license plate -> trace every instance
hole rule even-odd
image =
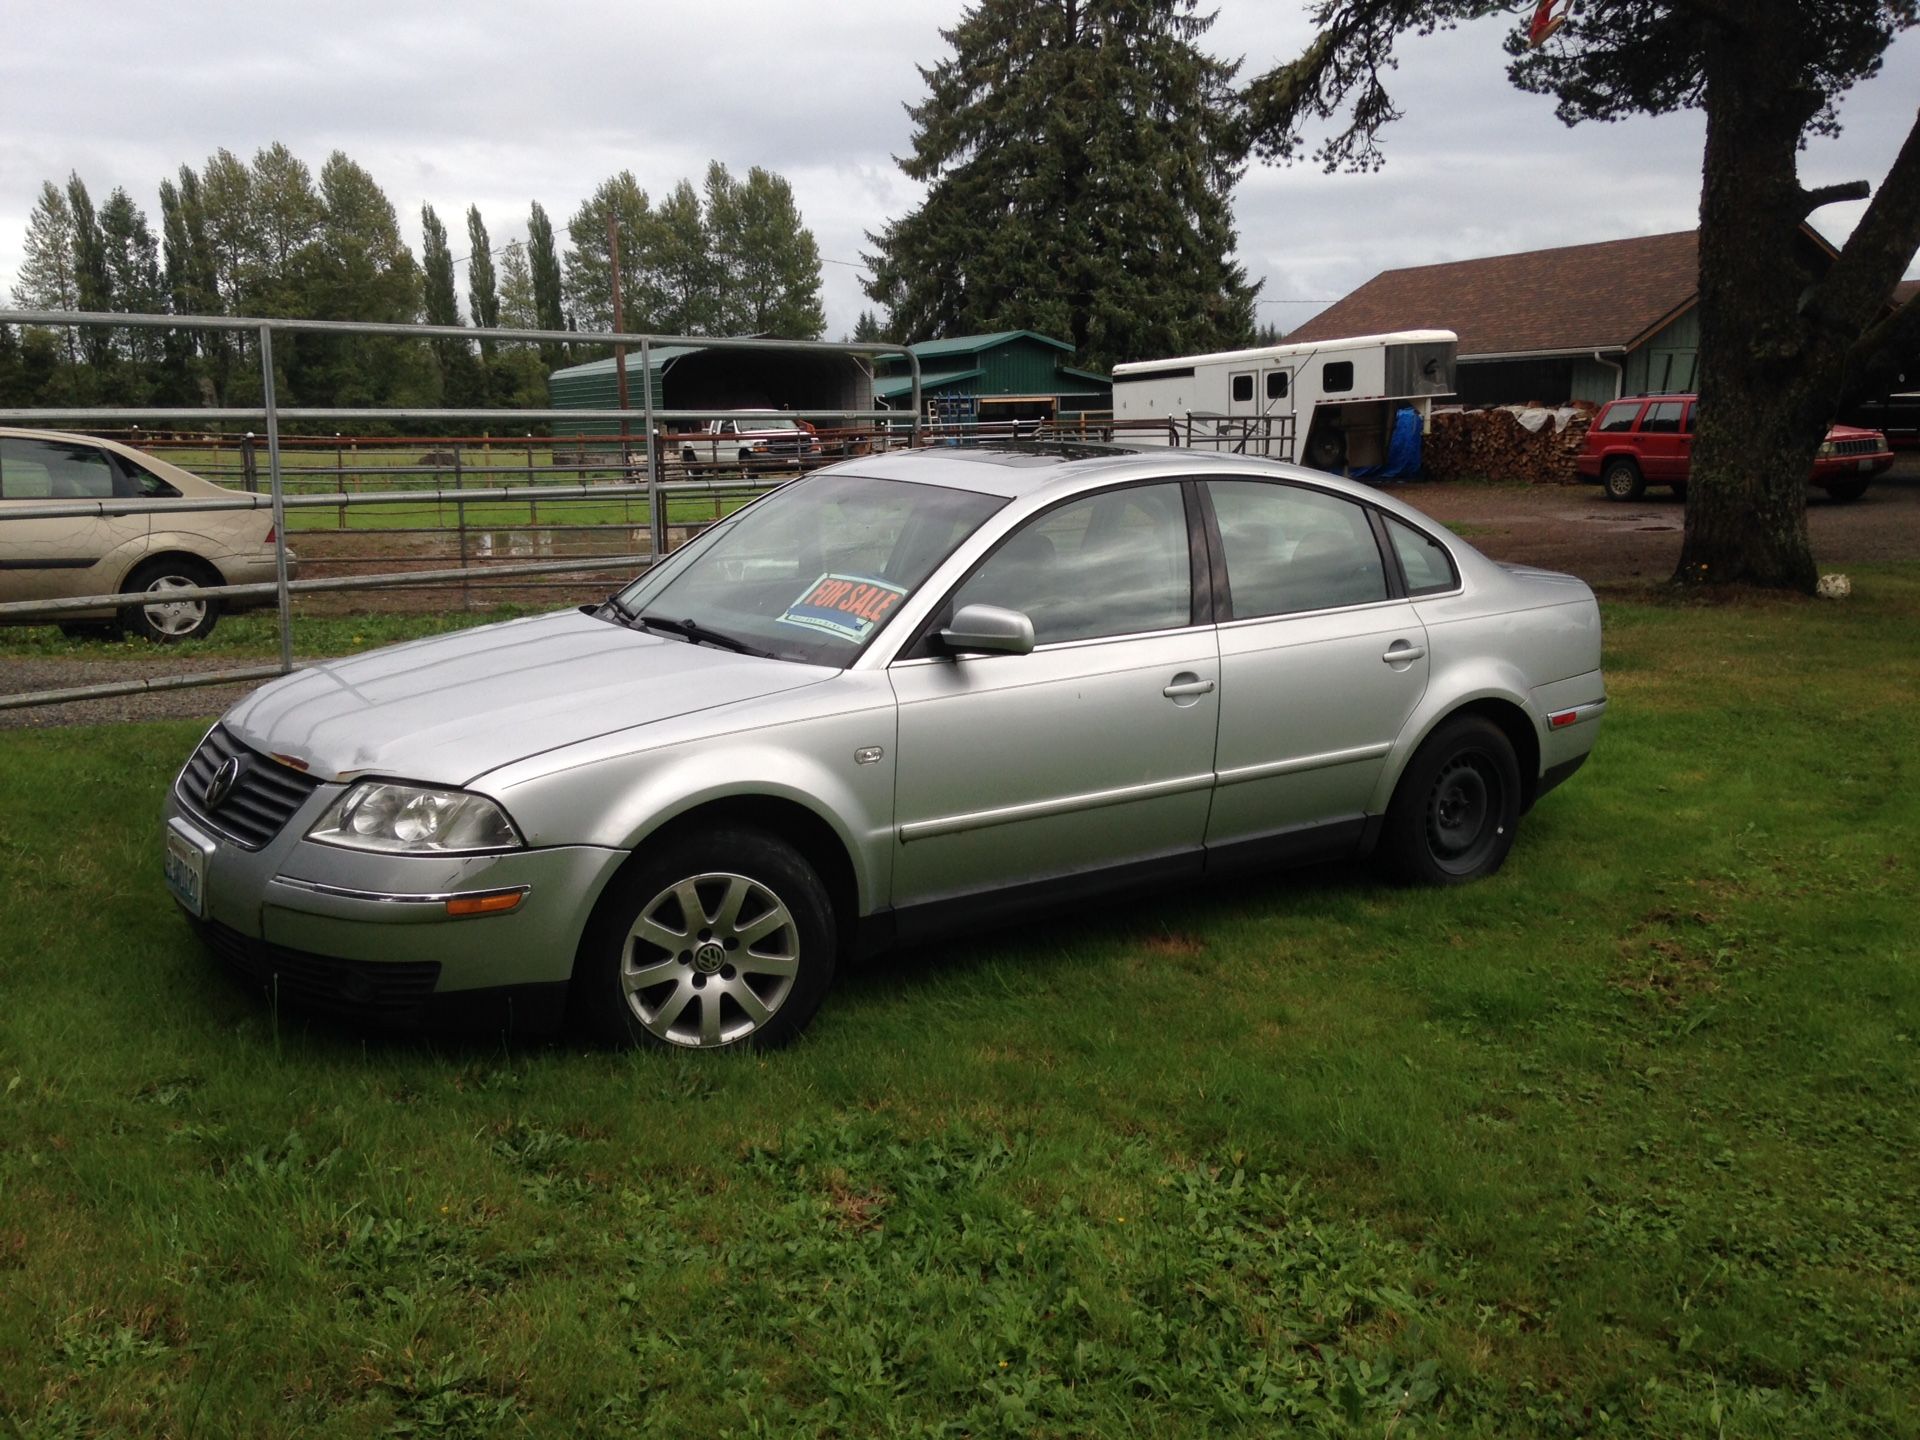
[[[204,918],[206,913],[206,885],[208,865],[213,848],[212,844],[177,820],[170,822],[165,838],[164,875],[169,890],[184,908],[196,918]]]
[[[1862,472],[1871,472],[1873,468],[1873,463],[1871,459],[1863,458],[1857,462],[1857,469]]]

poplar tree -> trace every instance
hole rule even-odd
[[[505,328],[528,329],[541,328],[527,246],[516,239],[506,246],[501,258],[498,303],[498,321]]]
[[[76,296],[81,311],[104,312],[114,308],[111,281],[106,262],[105,249],[96,213],[85,184],[77,174],[71,172],[66,190],[70,212]],[[98,368],[110,366],[118,352],[117,338],[112,330],[99,326],[83,327],[80,336],[81,350],[89,364]]]
[[[738,183],[717,161],[710,168],[707,183],[709,227],[713,251],[721,273],[719,315],[723,333],[761,334],[796,339],[817,339],[826,323],[819,299],[821,278],[818,244],[803,222],[786,179],[756,166]]]
[[[470,206],[466,218],[469,249],[469,306],[475,326],[495,329],[500,325],[501,305],[489,235],[478,206]],[[482,356],[491,360],[495,350],[494,341],[481,340]]]
[[[613,323],[609,220],[617,221],[624,324],[628,332],[655,329],[668,303],[657,268],[657,219],[646,193],[629,170],[604,180],[568,221],[570,244],[565,253],[565,288],[573,319],[580,327],[611,331]]]
[[[563,274],[557,250],[554,229],[547,213],[538,201],[533,201],[530,209],[528,251],[536,323],[533,328],[551,331],[564,331],[572,328],[565,312]],[[542,359],[549,371],[561,364],[566,354],[566,346],[560,342],[549,342],[542,345]]]
[[[433,326],[463,326],[456,293],[453,259],[446,228],[431,205],[422,205],[423,246],[421,260],[425,322]],[[465,405],[473,403],[476,397],[471,349],[465,341],[441,336],[428,342],[440,372],[442,397],[450,404]]]
[[[901,169],[928,188],[923,204],[870,238],[868,295],[887,308],[889,329],[915,340],[1010,328],[1029,328],[1071,342],[1082,366],[1224,348],[1245,342],[1252,332],[1255,286],[1232,259],[1236,241],[1229,202],[1245,162],[1238,150],[1231,84],[1237,70],[1198,48],[1214,17],[1197,13],[1195,0],[979,0],[943,35],[953,53],[922,75],[930,93],[910,110],[915,133]]]

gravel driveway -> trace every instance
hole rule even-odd
[[[1606,501],[1596,486],[1537,486],[1524,488],[1456,483],[1418,483],[1393,487],[1393,494],[1459,531],[1479,549],[1496,559],[1576,573],[1598,588],[1620,592],[1665,580],[1678,562],[1683,506],[1664,491],[1650,491],[1641,501],[1624,504]],[[1842,504],[1816,494],[1807,507],[1814,549],[1823,571],[1845,570],[1848,566],[1920,560],[1920,455],[1909,453],[1859,501]],[[210,717],[226,709],[253,686],[245,685],[153,692],[46,707],[0,711],[0,729],[139,720]],[[150,660],[0,659],[0,694],[154,677],[200,668],[205,661],[170,661],[162,656]],[[215,663],[221,668],[242,668],[262,661],[226,656]]]

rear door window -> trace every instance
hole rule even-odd
[[[1642,433],[1678,434],[1684,401],[1658,401],[1649,406],[1641,426]]]
[[[1386,567],[1363,506],[1307,487],[1260,481],[1224,480],[1207,484],[1220,530],[1235,620],[1375,602],[1388,598]]]

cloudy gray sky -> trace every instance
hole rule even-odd
[[[865,301],[858,285],[863,234],[915,204],[919,190],[892,163],[911,133],[903,106],[924,94],[916,68],[946,53],[938,30],[958,18],[961,0],[779,0],[526,3],[474,0],[456,7],[367,0],[280,5],[254,0],[189,0],[171,7],[117,0],[0,0],[0,295],[10,295],[28,214],[42,181],[78,171],[98,202],[123,185],[156,222],[158,180],[224,146],[243,156],[280,139],[315,168],[337,147],[367,166],[384,185],[417,246],[421,203],[432,203],[457,234],[467,205],[479,203],[497,245],[524,235],[528,201],[538,198],[560,224],[603,177],[628,167],[655,196],[719,158],[739,173],[756,163],[786,175],[829,263],[822,268],[829,336],[846,332]],[[1498,20],[1404,43],[1394,91],[1408,117],[1388,133],[1388,165],[1381,174],[1324,176],[1311,167],[1251,167],[1237,194],[1241,260],[1265,285],[1261,315],[1290,327],[1383,268],[1684,228],[1695,223],[1702,127],[1696,115],[1562,128],[1546,100],[1517,94],[1505,83]],[[1884,74],[1847,99],[1841,139],[1814,143],[1802,162],[1808,184],[1882,175],[1920,99],[1920,35],[1908,34],[1890,53]],[[1255,72],[1296,51],[1309,31],[1296,0],[1221,0],[1209,46]],[[1836,241],[1848,234],[1863,205],[1824,209],[1815,222]]]

